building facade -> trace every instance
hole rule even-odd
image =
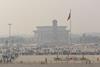
[[[53,20],[52,23],[53,23],[52,26],[39,26],[38,25],[37,30],[34,31],[34,40],[37,45],[42,46],[55,46],[59,45],[57,46],[63,45],[67,45],[68,44],[69,36],[68,38],[69,34],[69,31],[65,29],[68,27],[64,26],[58,26],[57,24],[57,20]]]

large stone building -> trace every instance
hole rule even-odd
[[[57,24],[57,20],[53,20],[53,25],[51,26],[39,26],[38,25],[37,30],[34,31],[34,39],[36,40],[34,40],[37,45],[42,46],[56,46],[59,45],[57,46],[63,45],[67,45],[68,43],[69,37],[68,39],[69,32],[70,31],[66,30],[66,26],[58,26]]]

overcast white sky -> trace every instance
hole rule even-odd
[[[72,11],[72,32],[75,33],[93,32],[99,32],[100,34],[100,0],[0,0],[0,36],[3,35],[7,35],[8,37],[8,23],[12,23],[13,24],[12,27],[12,34],[15,35],[22,35],[20,34],[32,35],[33,33],[32,31],[34,30],[36,26],[38,26],[51,25],[53,23],[51,23],[53,19],[57,19],[59,21],[59,25],[65,25],[63,26],[67,25],[66,22],[66,18],[68,15],[69,10],[71,7]]]

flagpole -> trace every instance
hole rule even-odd
[[[71,35],[72,31],[72,21],[71,17],[72,17],[71,13],[71,9],[70,8],[70,13],[69,24],[70,28],[69,26],[69,44],[72,45],[72,37]]]
[[[71,38],[72,26],[71,14],[71,8],[70,10],[70,16],[69,21],[70,25],[69,34],[69,39],[70,37],[69,41],[70,41],[69,45],[72,45],[72,38]],[[68,58],[70,58],[71,50],[69,50],[69,53]]]
[[[71,8],[70,11],[69,15],[67,19],[67,23],[69,20],[69,30],[68,41],[69,45],[72,45],[72,38],[71,38],[72,26],[71,13]],[[68,57],[69,59],[70,51],[69,49]]]
[[[71,46],[72,44],[71,34],[72,30],[72,26],[71,13],[71,8],[70,11],[69,15],[67,19],[67,22],[69,22],[69,29],[68,42]]]
[[[72,21],[70,17],[70,45],[72,45],[72,40],[71,36],[72,30]],[[71,10],[70,11],[71,13]]]

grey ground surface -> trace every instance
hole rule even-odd
[[[0,64],[0,67],[100,67],[100,64]]]

